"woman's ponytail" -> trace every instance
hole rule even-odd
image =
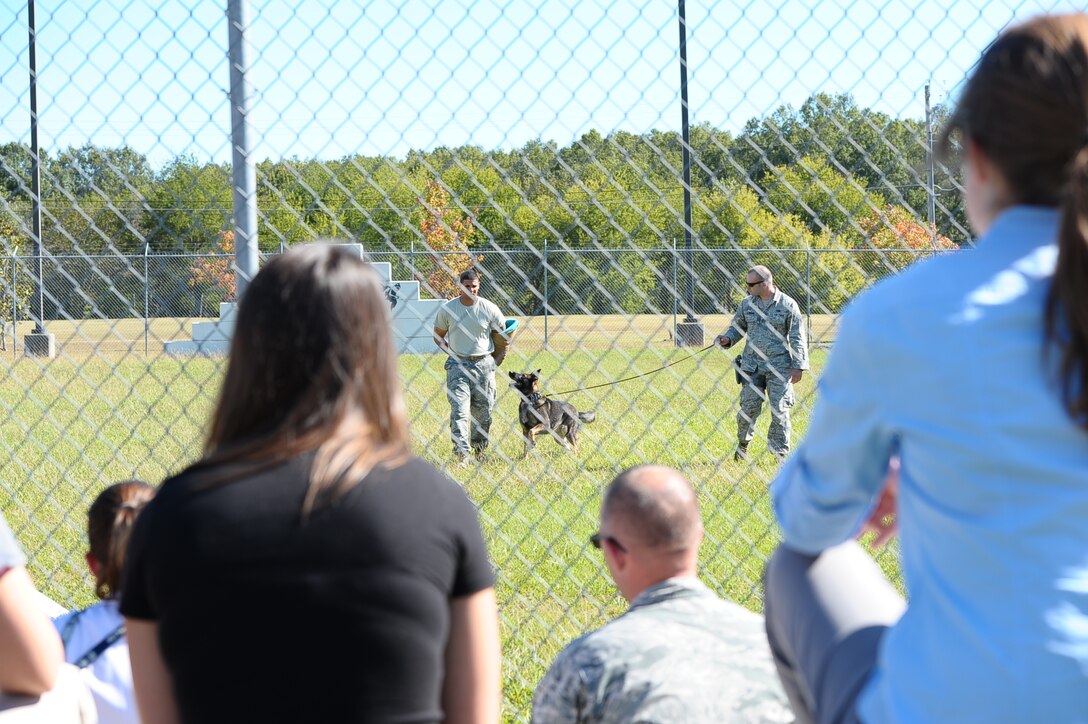
[[[101,600],[114,597],[119,593],[127,548],[134,524],[139,513],[154,496],[156,490],[138,479],[115,484],[104,490],[92,504],[88,513],[88,533],[91,554],[97,561],[99,566],[96,577],[96,593]]]
[[[1058,353],[1058,370],[1062,401],[1068,412],[1079,426],[1088,429],[1088,144],[1081,146],[1070,165],[1058,241],[1059,249],[1057,262],[1046,305],[1046,325],[1047,353]]]

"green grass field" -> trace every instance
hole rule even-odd
[[[738,387],[733,380],[730,352],[713,349],[652,375],[613,386],[563,396],[581,410],[596,410],[597,421],[585,427],[577,459],[546,438],[526,460],[517,421],[518,396],[506,383],[505,372],[540,368],[552,393],[628,377],[689,356],[692,351],[673,349],[665,332],[643,322],[610,328],[571,321],[556,328],[579,344],[563,344],[553,335],[546,350],[534,333],[519,339],[500,373],[498,403],[492,430],[495,441],[490,459],[482,467],[452,468],[441,357],[404,356],[401,365],[418,453],[461,481],[480,508],[482,523],[498,573],[503,638],[506,717],[516,721],[529,710],[533,687],[564,644],[622,611],[624,604],[610,583],[598,551],[588,546],[587,537],[595,530],[600,491],[619,470],[636,463],[657,462],[683,469],[699,491],[707,532],[701,558],[703,580],[742,605],[758,611],[763,600],[759,581],[764,560],[778,540],[770,516],[767,486],[776,466],[761,442],[769,418],[763,413],[749,463],[732,462]],[[223,360],[87,352],[48,362],[9,358],[0,396],[6,414],[3,424],[4,513],[31,558],[34,580],[45,593],[69,607],[91,603],[91,589],[83,569],[84,517],[90,501],[106,484],[132,476],[156,483],[197,458],[225,364]],[[800,383],[793,417],[795,442],[805,433],[814,400],[815,381],[827,352],[813,349],[813,372]],[[897,581],[893,555],[881,559]]]

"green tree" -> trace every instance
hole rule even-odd
[[[31,196],[31,171],[32,159],[30,148],[22,143],[10,142],[0,145],[0,197],[9,202],[21,200],[29,203]],[[41,155],[44,161],[49,156],[43,151]]]
[[[156,175],[154,187],[148,196],[143,222],[147,239],[153,251],[162,252],[185,251],[206,251],[212,248],[219,232],[227,229],[232,215],[232,201],[228,166],[219,164],[200,163],[190,156],[181,156],[170,163]]]
[[[116,249],[124,253],[140,253],[143,248],[143,221],[146,197],[153,184],[153,173],[146,157],[128,147],[105,148],[88,145],[66,148],[43,166],[43,241],[52,254],[76,251],[97,255],[109,249]]]
[[[857,216],[868,213],[872,207],[885,204],[880,195],[865,190],[864,185],[832,168],[824,158],[806,157],[789,166],[773,168],[765,177],[764,186],[766,203],[774,210],[798,217],[812,233],[826,232],[836,236],[851,229]]]
[[[926,184],[927,151],[924,122],[912,119],[897,119],[871,109],[859,107],[849,94],[816,93],[797,110],[786,104],[764,118],[751,119],[734,145],[733,158],[755,190],[759,193],[775,168],[784,168],[797,164],[804,157],[822,158],[833,169],[856,180],[863,190],[879,194],[890,201],[912,209],[918,216],[925,216],[928,199]],[[942,191],[939,196],[937,225],[939,232],[961,240],[966,238],[966,221],[957,194]],[[958,169],[940,169],[935,183],[942,190],[958,187]],[[948,113],[938,106],[935,113],[935,126],[939,127]]]
[[[6,350],[6,341],[12,329],[11,324],[15,310],[27,310],[34,288],[32,277],[17,270],[13,286],[12,275],[8,273],[0,273],[0,350]],[[22,252],[22,246],[26,240],[19,219],[10,210],[5,202],[0,207],[0,249],[3,254],[0,258],[9,263]]]

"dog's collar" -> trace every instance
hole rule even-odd
[[[546,400],[543,395],[539,392],[532,392],[527,398],[529,403],[534,406],[539,406],[538,403],[543,404]]]

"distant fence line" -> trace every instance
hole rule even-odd
[[[761,262],[773,270],[778,287],[797,300],[805,314],[836,314],[861,289],[926,253],[865,249],[763,249],[662,247],[643,249],[555,249],[545,245],[538,247],[469,250],[484,277],[484,294],[517,317],[580,314],[718,314],[732,311],[745,293],[741,280],[748,267]],[[232,254],[152,253],[140,255],[45,255],[42,260],[43,320],[70,320],[218,316],[218,304],[231,296],[223,287],[202,280],[194,270],[198,263],[214,261],[229,271]],[[6,324],[32,319],[28,302],[34,288],[34,258],[27,255],[0,256],[0,292]],[[370,261],[391,263],[393,280],[424,279],[435,267],[434,258],[454,253],[414,249],[367,252]],[[690,271],[694,288],[690,308],[685,301],[685,285]],[[11,305],[13,289],[20,303]],[[421,295],[430,296],[424,282]]]

